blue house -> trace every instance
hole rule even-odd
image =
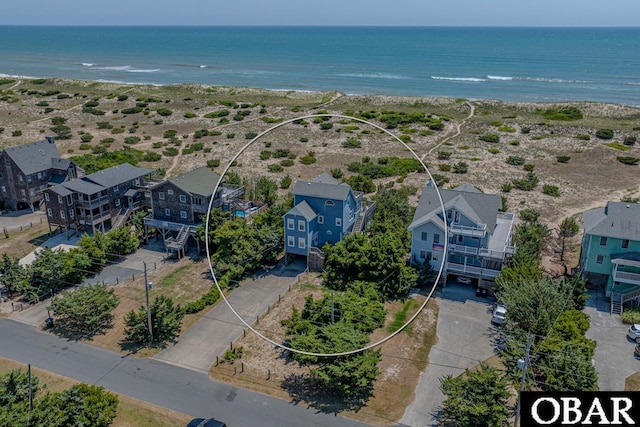
[[[363,208],[363,192],[354,192],[348,184],[339,182],[328,174],[324,173],[309,181],[298,181],[293,189],[294,201],[294,207],[283,216],[284,222],[284,240],[285,254],[289,257],[295,255],[309,256],[310,252],[314,250],[318,251],[325,243],[334,244],[343,239],[346,234],[356,231],[361,231],[367,218],[371,215],[374,207]]]

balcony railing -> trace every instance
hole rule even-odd
[[[501,270],[496,270],[474,266],[446,262],[446,270],[448,273],[461,274],[473,277],[478,277],[494,279],[500,274]]]
[[[458,255],[468,255],[477,256],[478,254],[478,248],[463,245],[459,245],[451,244],[448,247],[448,251],[451,253]]]
[[[462,235],[466,236],[475,237],[484,237],[486,234],[486,224],[480,224],[477,226],[471,227],[473,226],[466,226],[455,222],[450,225],[449,229],[452,234]]]
[[[621,282],[633,284],[640,285],[640,274],[636,273],[632,273],[619,271],[614,271],[613,278],[614,282]]]

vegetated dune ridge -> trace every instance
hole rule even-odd
[[[231,159],[255,136],[284,120],[321,113],[366,117],[406,141],[409,147],[428,164],[430,172],[443,176],[445,188],[469,181],[483,191],[505,195],[510,212],[529,207],[540,210],[545,220],[553,223],[565,216],[627,196],[636,197],[638,192],[638,166],[625,165],[616,160],[619,156],[638,157],[638,144],[625,145],[623,141],[640,136],[640,109],[623,105],[582,102],[559,104],[510,103],[487,100],[469,100],[431,97],[359,96],[330,92],[273,91],[258,89],[193,85],[132,85],[61,79],[34,80],[2,79],[0,109],[0,148],[41,139],[52,132],[52,117],[62,117],[71,130],[69,139],[57,139],[62,157],[112,151],[125,147],[160,154],[160,160],[139,162],[140,166],[162,169],[168,177],[208,164],[220,173]],[[260,138],[240,155],[233,169],[241,176],[266,175],[277,180],[287,175],[293,180],[309,178],[332,169],[341,169],[345,177],[351,176],[347,165],[369,156],[374,164],[379,157],[412,156],[403,145],[372,126],[334,117],[327,120],[334,126],[322,129],[320,117],[284,125]],[[431,130],[424,122],[400,123],[394,128],[381,120],[381,114],[388,113],[423,113],[443,122],[443,130]],[[507,158],[523,157],[540,182],[530,191],[504,190],[527,174],[522,165],[507,164]],[[407,186],[417,195],[428,177],[424,174],[411,173],[405,177],[382,178],[375,182]],[[545,118],[543,112],[551,108],[560,109],[569,105],[578,108],[584,118],[570,121]],[[613,129],[613,138],[606,141],[595,136],[599,129]],[[273,156],[278,149],[289,150],[289,163]],[[544,185],[557,187],[558,196],[543,194]],[[454,165],[467,163],[467,173],[454,173]],[[345,147],[347,138],[359,139],[360,147]],[[498,142],[484,142],[479,137],[498,134]],[[317,161],[303,164],[301,158],[311,153]],[[566,163],[557,162],[558,155],[570,157]],[[228,110],[228,115],[211,117],[222,110]],[[87,102],[96,110],[102,115],[92,114]]]

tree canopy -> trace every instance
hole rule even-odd
[[[176,305],[170,297],[160,295],[154,299],[150,306],[151,320],[154,342],[164,343],[173,340],[180,332],[184,315],[184,310],[180,305]],[[138,311],[130,311],[125,318],[125,326],[124,334],[127,341],[137,344],[141,344],[150,342],[147,312],[145,307],[141,307]]]

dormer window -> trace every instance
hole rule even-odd
[[[120,186],[116,185],[113,187],[113,191],[116,193],[120,192],[119,191],[119,187]]]
[[[457,210],[455,213],[455,218],[454,222],[459,222],[460,220],[460,214]]]
[[[335,204],[333,200],[327,200],[325,203],[326,206],[334,206]]]

